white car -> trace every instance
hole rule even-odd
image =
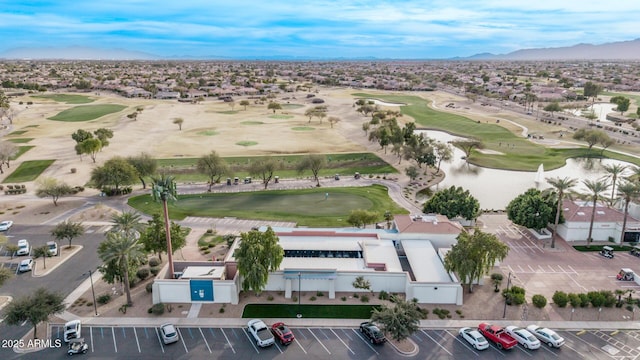
[[[56,242],[54,241],[48,241],[46,244],[50,256],[57,256],[58,254],[58,246]]]
[[[247,322],[248,330],[256,342],[259,347],[265,347],[273,345],[275,343],[275,339],[273,335],[269,329],[263,321],[258,319],[254,319]]]
[[[30,251],[30,247],[29,242],[25,239],[20,239],[17,244],[18,246],[18,250],[16,251],[16,255],[20,256],[23,255],[29,255]]]
[[[176,342],[179,340],[179,336],[177,331],[174,325],[167,323],[160,326],[160,333],[162,340],[165,345],[168,344]]]
[[[73,320],[68,322],[67,322],[64,327],[64,332],[63,336],[65,342],[69,342],[72,339],[76,339],[81,337],[81,330],[82,326],[80,320]]]
[[[477,329],[468,327],[464,327],[459,330],[459,335],[468,342],[471,346],[477,350],[483,350],[488,348],[489,344],[485,337],[480,333]]]
[[[33,260],[32,258],[29,258],[22,260],[19,265],[18,270],[21,273],[29,271],[32,271],[33,264]]]
[[[536,325],[531,325],[527,327],[527,330],[537,337],[541,342],[546,344],[550,347],[560,348],[564,343],[565,339],[559,336],[556,332],[552,330],[547,328],[543,328]]]
[[[7,231],[12,227],[13,223],[12,221],[3,221],[1,222],[0,223],[0,231]]]
[[[520,344],[525,348],[533,350],[540,348],[541,342],[530,332],[525,329],[514,326],[506,326],[505,331],[510,335]]]

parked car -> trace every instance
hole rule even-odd
[[[476,329],[468,327],[464,327],[459,330],[459,335],[465,340],[474,348],[477,350],[484,350],[488,348],[489,344],[485,337]]]
[[[527,330],[537,337],[541,342],[546,344],[550,347],[554,347],[559,348],[563,345],[565,341],[564,338],[560,337],[556,332],[552,330],[547,328],[543,328],[536,325],[531,325],[527,327]]]
[[[69,342],[72,339],[76,339],[81,337],[81,330],[82,326],[80,320],[73,320],[68,322],[67,322],[64,327],[64,331],[63,336],[65,342]]]
[[[533,350],[541,347],[541,343],[532,333],[525,329],[514,326],[506,326],[505,331],[511,336],[520,344],[525,348]]]
[[[30,247],[29,243],[26,239],[22,239],[18,241],[18,250],[16,251],[16,255],[21,256],[25,255],[29,255],[30,251]]]
[[[373,344],[378,344],[385,343],[386,339],[381,331],[378,326],[371,322],[364,322],[360,324],[360,332],[364,334],[369,340]]]
[[[510,349],[518,344],[515,339],[505,332],[503,328],[498,326],[485,323],[481,323],[478,327],[479,332],[484,336],[490,341],[494,343],[499,349]]]
[[[19,265],[18,270],[21,273],[29,271],[32,271],[33,264],[33,260],[32,258],[29,258],[22,260]]]
[[[13,221],[3,221],[1,222],[0,223],[0,231],[7,231],[12,227],[13,223]]]
[[[179,340],[179,336],[177,331],[173,324],[167,323],[166,323],[160,326],[160,335],[164,344],[169,344],[177,342]]]
[[[257,345],[261,347],[265,347],[273,345],[275,343],[275,339],[273,335],[265,323],[261,320],[257,319],[253,319],[248,322],[248,330],[256,342]]]
[[[57,256],[58,254],[58,246],[56,242],[54,241],[48,241],[46,244],[48,251],[51,256]]]
[[[293,342],[295,338],[291,330],[282,322],[277,322],[271,326],[271,331],[276,339],[280,342],[281,345],[288,345]]]

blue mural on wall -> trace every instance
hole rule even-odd
[[[190,282],[191,297],[191,301],[214,301],[213,280],[207,279],[209,280],[199,280],[192,279]]]

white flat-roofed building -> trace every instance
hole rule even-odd
[[[212,279],[223,280],[225,275],[225,266],[189,266],[184,269],[182,273],[181,278],[186,279]]]

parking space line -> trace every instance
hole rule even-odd
[[[298,340],[299,339],[294,339],[294,341],[306,355],[307,353],[303,346],[302,346]]]
[[[134,326],[133,328],[134,334],[139,353],[141,353],[141,350],[138,337],[137,334],[137,332]]]
[[[281,354],[283,353],[282,349],[278,346],[276,341],[275,340],[274,338],[274,346],[279,350]]]
[[[345,336],[350,340],[353,340],[348,332],[349,331],[345,331],[347,330],[343,328],[344,329],[340,329]]]
[[[448,334],[455,339],[454,340],[460,343],[471,352],[478,357],[480,356],[478,352],[474,350],[472,346],[468,343],[465,341],[460,340],[459,336],[452,334],[448,331],[445,332]]]
[[[311,330],[312,329],[307,328],[307,329],[311,334],[320,344],[327,352],[330,356],[331,354],[331,353],[327,348],[320,340]]]
[[[259,351],[254,343],[253,339],[252,339],[248,333],[248,330],[244,330],[243,328],[243,332],[249,341],[251,345],[252,345],[256,352],[257,353],[259,354]]]
[[[380,355],[366,339],[364,339],[363,335],[355,329],[352,329],[352,330],[356,335],[356,336],[364,342],[370,349],[376,353],[376,355]]]
[[[93,338],[92,327],[89,327],[90,335],[91,347],[91,351],[94,352],[94,343]]]
[[[210,333],[211,333],[212,337],[214,337],[215,339],[216,336],[213,330],[213,328],[208,328]]]
[[[553,355],[553,356],[558,357],[558,354],[555,354],[557,353],[551,350],[551,349],[544,345],[547,345],[545,344],[541,344],[540,349],[542,349]],[[566,346],[566,342],[565,344],[562,346]]]
[[[201,328],[198,328],[205,343],[210,353],[212,353],[211,348],[210,348],[208,343],[203,333]]]
[[[165,352],[164,348],[164,344],[163,346],[162,341],[161,339],[157,328],[155,328],[155,331],[163,353]]]
[[[584,340],[570,332],[568,334],[572,336],[585,344],[590,347],[594,349],[596,349],[603,353],[612,358],[616,358],[612,356],[607,352],[599,348]],[[579,352],[575,350],[572,347],[572,351],[573,350],[579,353]],[[564,346],[568,345],[565,342]]]
[[[176,328],[176,331],[179,333],[181,341],[184,347],[186,353],[188,353],[189,352],[186,346],[186,343],[184,341],[184,335],[183,337],[182,333],[179,328]]]
[[[115,328],[111,327],[112,333],[113,342],[114,344],[114,348],[116,353],[118,352],[117,348],[117,344],[116,342],[114,329]]]
[[[236,352],[223,329],[222,328],[220,329],[223,335],[227,341],[227,342],[231,348],[233,353],[235,354]]]
[[[452,353],[448,351],[445,347],[440,344],[427,333],[423,330],[419,330],[423,333],[437,345],[441,348],[448,354],[451,356],[452,356]]]
[[[333,329],[330,329],[331,331],[343,344],[354,356],[355,354],[355,353],[341,338]]]

